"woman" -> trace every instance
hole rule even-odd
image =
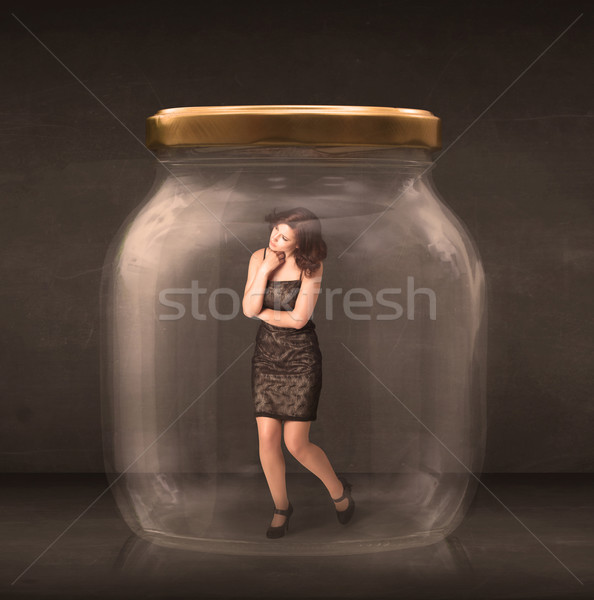
[[[328,250],[321,236],[321,225],[316,215],[305,208],[297,208],[279,213],[275,211],[266,217],[271,229],[269,246],[253,253],[250,260],[243,301],[244,315],[262,320],[257,333],[256,346],[252,360],[252,391],[258,428],[260,460],[275,506],[273,519],[266,536],[274,539],[285,535],[293,509],[288,499],[285,476],[285,463],[281,443],[284,421],[284,439],[286,447],[297,460],[323,482],[335,504],[339,522],[345,524],[351,520],[355,505],[350,493],[351,485],[342,477],[337,476],[323,450],[309,441],[310,424],[315,420],[322,381],[322,359],[314,324],[311,317],[320,291],[323,265]]]

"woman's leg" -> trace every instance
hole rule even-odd
[[[289,505],[286,486],[285,469],[285,461],[281,446],[282,424],[280,420],[268,417],[256,417],[259,437],[259,455],[263,470],[276,508],[281,509],[287,509]],[[275,527],[282,525],[287,516],[275,514],[271,524]]]
[[[338,498],[343,495],[343,486],[336,474],[327,456],[323,450],[309,440],[309,430],[312,422],[294,421],[286,421],[284,427],[284,438],[286,447],[296,459],[323,482],[332,498]],[[337,510],[342,511],[348,507],[349,502],[347,498],[335,504]]]

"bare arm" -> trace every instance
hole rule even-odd
[[[255,317],[262,311],[263,299],[269,274],[284,262],[284,252],[276,253],[268,248],[267,257],[264,260],[264,251],[261,249],[252,254],[249,262],[248,273],[242,305],[244,315],[251,318]]]
[[[276,326],[283,327],[300,329],[305,326],[312,315],[320,293],[323,268],[323,263],[312,278],[303,277],[301,287],[296,301],[294,310],[290,311],[284,311],[269,309],[262,310],[256,316],[262,320]]]

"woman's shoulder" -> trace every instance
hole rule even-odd
[[[306,270],[303,271],[304,275],[304,278],[310,278],[310,279],[317,278],[321,278],[321,277],[323,273],[323,261],[320,261],[316,270],[311,273],[308,277],[307,272]]]
[[[267,248],[263,247],[253,252],[251,257],[253,260],[257,260],[262,261],[264,258],[265,252]]]

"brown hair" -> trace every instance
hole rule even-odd
[[[296,234],[296,247],[294,253],[295,262],[300,269],[304,271],[307,277],[311,277],[319,268],[321,263],[327,256],[327,246],[321,236],[321,224],[317,216],[307,208],[297,207],[277,213],[275,208],[271,214],[266,215],[265,219],[270,225],[270,231],[280,223],[287,224]]]

